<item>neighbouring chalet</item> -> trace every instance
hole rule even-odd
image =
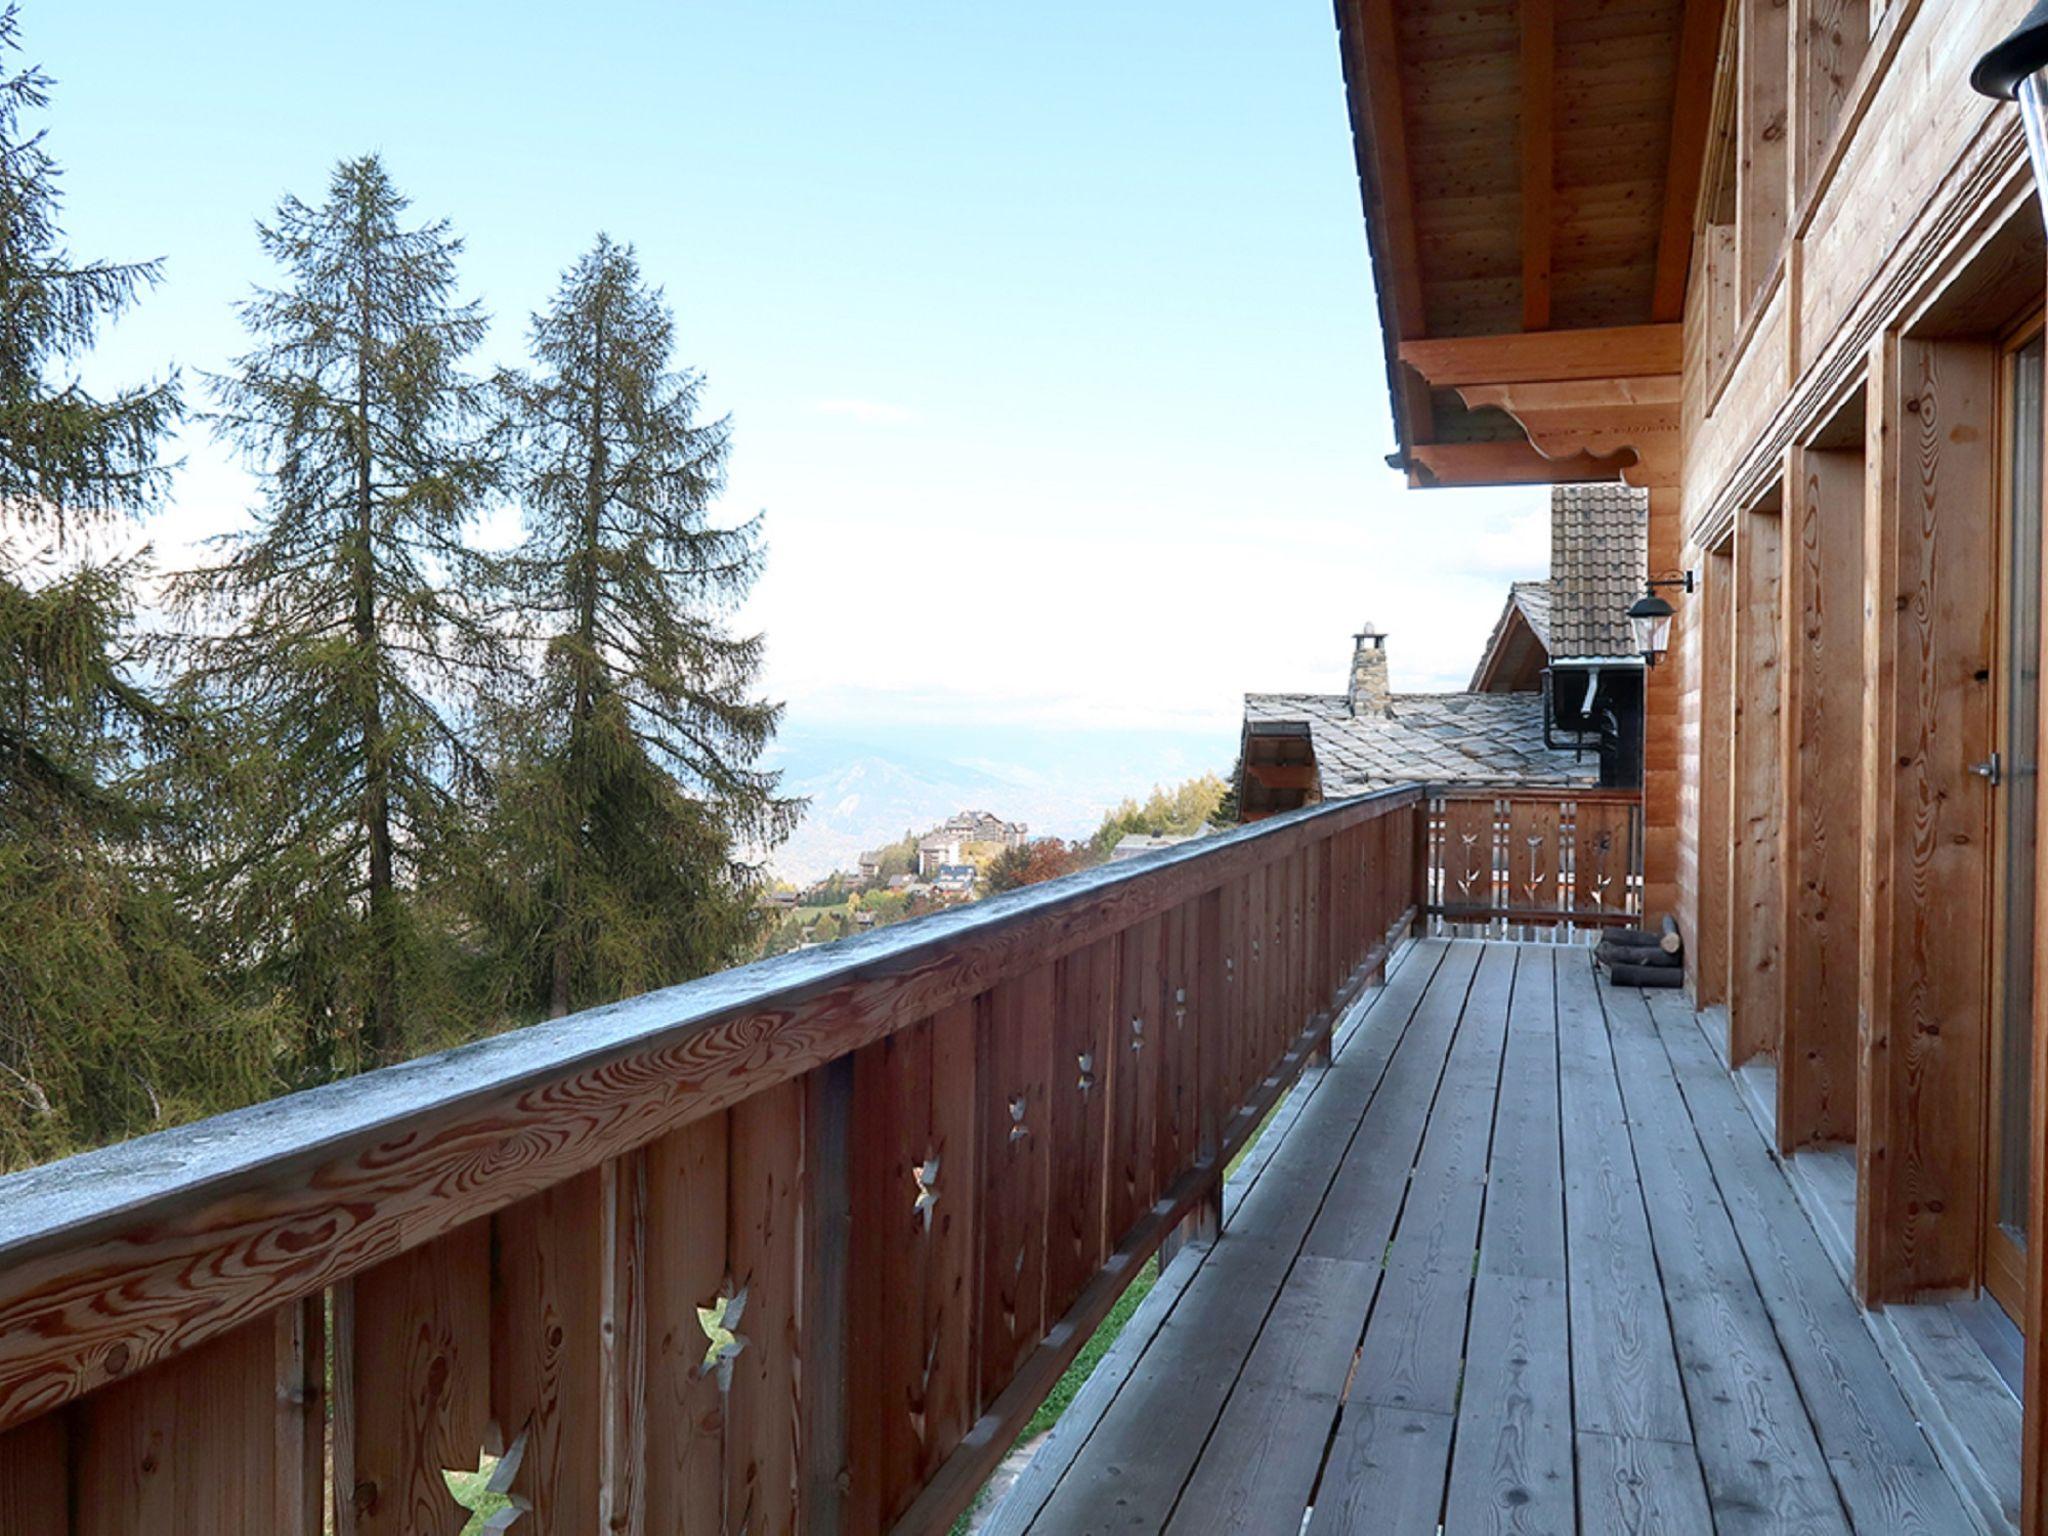
[[[1340,694],[1246,694],[1238,791],[1241,818],[1250,821],[1326,799],[1357,795],[1396,784],[1527,785],[1565,786],[1598,782],[1597,761],[1571,744],[1549,745],[1545,735],[1545,702],[1542,692],[1395,693],[1391,688],[1387,635],[1369,623],[1355,636],[1347,690]]]
[[[1647,500],[1640,491],[1617,483],[1555,486],[1552,490],[1550,577],[1542,582],[1515,582],[1470,684],[1472,693],[1541,693],[1547,745],[1568,745],[1597,754],[1603,787],[1637,787],[1642,777],[1644,659],[1636,646],[1625,612],[1641,591],[1647,544]]]

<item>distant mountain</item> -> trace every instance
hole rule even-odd
[[[783,792],[808,798],[811,805],[796,833],[769,857],[772,870],[784,878],[806,882],[855,865],[861,853],[900,837],[906,831],[922,831],[960,810],[977,809],[1029,824],[1033,834],[1077,838],[1093,832],[1107,810],[1126,797],[1142,797],[1155,784],[1172,784],[1202,771],[1227,772],[1236,745],[1185,733],[966,729],[955,733],[916,728],[873,733],[892,738],[885,744],[871,738],[794,726],[779,735],[767,765],[781,770]]]

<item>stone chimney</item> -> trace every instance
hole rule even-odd
[[[1355,638],[1355,648],[1350,672],[1349,697],[1351,712],[1354,716],[1384,713],[1390,708],[1391,692],[1385,643],[1388,637],[1368,620]]]

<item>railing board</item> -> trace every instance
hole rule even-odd
[[[794,1530],[797,1518],[798,1350],[799,1199],[802,1176],[804,1088],[802,1082],[785,1082],[739,1103],[730,1112],[730,1162],[729,1259],[735,1296],[743,1287],[747,1298],[737,1332],[746,1342],[733,1359],[726,1409],[726,1528],[737,1531]]]
[[[352,1510],[354,1536],[457,1536],[469,1517],[451,1497],[444,1475],[447,1470],[476,1470],[491,1431],[491,1225],[477,1221],[389,1260],[355,1279],[350,1337],[337,1343],[351,1351],[354,1415],[352,1430],[354,1485],[337,1494]]]
[[[1052,969],[1048,965],[992,989],[982,1016],[980,1104],[984,1206],[979,1289],[980,1325],[980,1394],[985,1401],[1004,1387],[1042,1334],[1045,1322],[1044,1302],[1046,1203],[1049,1175],[1048,1099],[1052,1046]]]
[[[851,1185],[853,1196],[850,1463],[863,1471],[850,1490],[848,1525],[855,1530],[886,1528],[956,1445],[974,1417],[973,1262],[976,1218],[974,1006],[970,1004],[869,1046],[855,1058]],[[938,1160],[928,1211],[918,1208],[919,1171]]]
[[[524,1453],[513,1488],[534,1506],[522,1520],[533,1532],[566,1532],[596,1528],[601,1482],[603,1271],[607,1217],[602,1173],[593,1170],[499,1212],[493,1217],[490,1392],[493,1421],[506,1439],[525,1434]]]
[[[728,1189],[728,1118],[723,1114],[688,1124],[646,1148],[646,1285],[649,1356],[646,1375],[646,1527],[649,1532],[719,1530],[723,1515],[724,1400],[716,1378],[702,1369],[708,1345],[696,1309],[718,1298],[727,1279]]]
[[[1111,1182],[1108,1197],[1108,1229],[1112,1234],[1125,1232],[1154,1198],[1153,1164],[1159,1089],[1159,1002],[1161,983],[1161,923],[1150,918],[1123,932],[1119,947],[1120,976],[1117,1007],[1110,1048],[1113,1103],[1110,1131]]]
[[[647,1248],[648,1152],[644,1148],[603,1165],[600,1177],[604,1227],[600,1260],[604,1290],[601,1315],[601,1421],[599,1528],[609,1536],[645,1536],[646,1518],[648,1341]]]
[[[1048,1311],[1062,1316],[1100,1265],[1107,1251],[1106,1211],[1109,1107],[1113,1093],[1115,1018],[1118,996],[1119,940],[1112,936],[1058,961],[1055,988],[1055,1037],[1049,1085],[1049,1132],[1055,1152],[1051,1176],[1046,1265]]]
[[[53,1413],[0,1435],[0,1531],[29,1533],[69,1531],[69,1438],[65,1416]]]

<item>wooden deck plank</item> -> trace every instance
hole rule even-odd
[[[1600,990],[1586,954],[1456,941],[1415,947],[1324,1072],[1312,1075],[1217,1243],[1188,1250],[1118,1358],[1120,1381],[1093,1380],[1056,1467],[1031,1472],[991,1526],[997,1532],[1298,1532],[1421,1533],[1900,1532],[1942,1536],[1974,1525],[1913,1418],[1829,1256],[1696,1024],[1678,1009]]]
[[[1692,1444],[1692,1424],[1682,1386],[1624,1111],[1589,956],[1569,955],[1559,958],[1556,973],[1561,1109],[1576,1429],[1582,1432]]]
[[[1631,1132],[1698,1450],[1718,1528],[1749,1532],[1848,1532],[1847,1516],[1671,1072],[1669,1060],[1638,995],[1615,998],[1608,1012],[1610,1036]]]
[[[1456,1407],[1491,1135],[1516,958],[1512,946],[1490,946],[1483,952],[1428,1120],[1426,1133],[1388,1254],[1386,1276],[1365,1333],[1353,1397],[1376,1404],[1452,1412]]]
[[[1867,1329],[1786,1179],[1689,1015],[1674,1018],[1665,1007],[1649,1009],[1761,1296],[1837,1484],[1859,1528],[1892,1532],[1938,1532],[1967,1529],[1968,1518]]]
[[[1566,1279],[1553,945],[1523,947],[1518,960],[1489,1167],[1480,1249],[1480,1273],[1562,1281]]]
[[[1221,1414],[1345,1152],[1409,1031],[1416,1004],[1433,993],[1432,969],[1420,955],[1408,962],[1372,1008],[1377,1021],[1354,1034],[1344,1056],[1320,1075],[1290,1134],[1275,1146],[1265,1167],[1117,1396],[1116,1412],[1106,1413],[1040,1507],[1029,1529],[1057,1533],[1158,1528],[1164,1522]]]
[[[1434,1536],[1442,1504],[1445,1476],[1450,1457],[1453,1422],[1451,1415],[1351,1402],[1345,1407],[1306,1536]]]
[[[1188,1483],[1166,1529],[1178,1534],[1296,1530],[1307,1507],[1338,1412],[1379,1271],[1378,1265],[1308,1256],[1298,1260]]]
[[[1713,1528],[1697,1453],[1692,1445],[1585,1432],[1577,1436],[1580,1536],[1662,1536],[1666,1533],[1707,1532]]]
[[[1498,1536],[1502,1533],[1562,1532],[1571,1529],[1575,1518],[1574,1457],[1565,1283],[1558,1280],[1482,1273],[1475,1280],[1470,1334],[1444,1527],[1447,1536]]]

